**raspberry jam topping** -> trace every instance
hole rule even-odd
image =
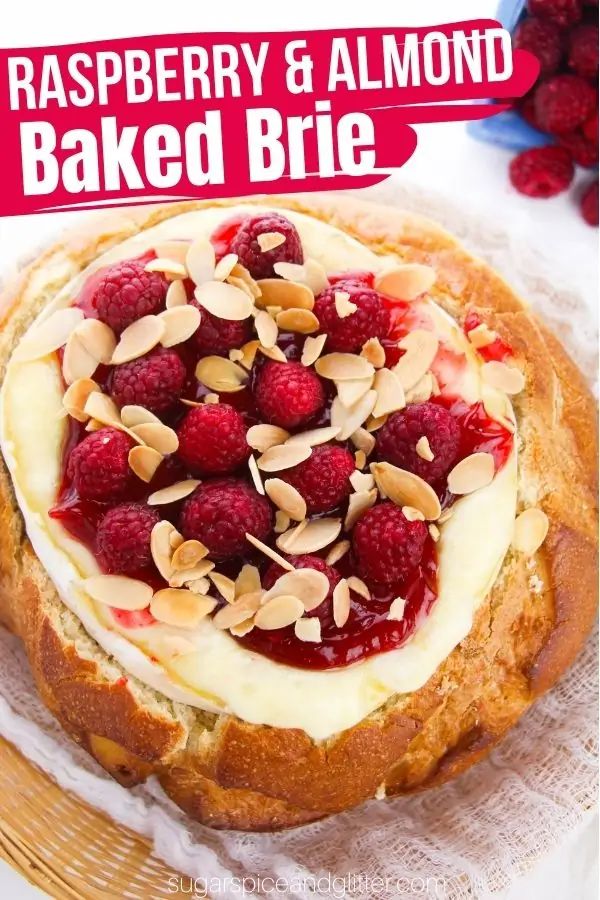
[[[154,346],[117,366],[100,364],[92,376],[99,390],[121,408],[147,411],[146,427],[168,431],[178,449],[159,452],[156,468],[141,478],[131,459],[139,448],[132,434],[109,425],[86,430],[86,423],[70,417],[60,492],[50,515],[94,555],[102,571],[146,581],[157,593],[168,586],[149,543],[157,523],[171,523],[174,552],[183,540],[201,568],[193,578],[169,585],[214,598],[214,616],[227,609],[223,584],[232,584],[244,566],[255,566],[263,591],[272,587],[272,559],[260,549],[260,541],[294,565],[294,558],[277,538],[304,518],[297,531],[341,523],[331,540],[307,551],[315,569],[329,573],[331,593],[316,609],[307,607],[303,620],[316,618],[310,637],[304,637],[297,618],[260,627],[237,621],[230,634],[246,647],[285,664],[314,670],[338,667],[402,646],[428,614],[437,597],[437,532],[418,510],[380,495],[369,473],[369,463],[385,463],[414,473],[444,511],[456,501],[446,482],[453,466],[475,453],[491,455],[495,472],[505,464],[513,448],[513,434],[489,416],[481,403],[469,405],[452,391],[467,358],[446,343],[440,343],[430,370],[438,389],[426,397],[411,398],[374,430],[369,452],[359,451],[351,439],[291,444],[289,461],[271,466],[266,462],[269,452],[276,456],[287,436],[330,426],[338,413],[340,383],[304,358],[308,342],[300,317],[298,331],[279,330],[272,346],[242,367],[243,348],[257,337],[251,320],[219,317],[209,296],[206,310],[191,278],[182,280],[189,306],[197,305],[206,324],[177,342]],[[357,270],[328,275],[329,285],[315,300],[313,313],[328,341],[321,355],[337,352],[358,357],[364,344],[378,345],[388,367],[394,367],[406,353],[397,344],[414,330],[434,331],[426,305],[380,294],[373,273]],[[115,335],[136,309],[140,316],[159,316],[167,304],[168,274],[145,269],[156,256],[151,252],[93,273],[84,284],[77,302],[87,317],[116,323]],[[251,289],[276,260],[301,264],[304,258],[296,228],[278,212],[264,216],[239,216],[223,223],[211,237],[217,258],[238,251],[238,268],[230,283],[240,291],[243,278]],[[199,380],[197,364],[207,358],[226,381],[232,367],[241,381],[228,391]],[[132,612],[113,608],[115,623],[126,628],[145,628],[157,622],[150,609]],[[189,479],[199,479],[172,501],[157,506],[150,495]],[[502,360],[512,351],[498,338],[480,350],[484,360]],[[368,499],[344,530],[358,491]],[[246,436],[257,426],[268,429],[273,441]],[[348,544],[326,565],[335,542],[344,540]],[[340,608],[340,583],[345,580],[348,605]],[[465,324],[466,332],[480,324],[472,314]],[[369,410],[355,428],[368,426]],[[250,466],[258,460],[260,480]],[[300,513],[288,511],[280,497]]]

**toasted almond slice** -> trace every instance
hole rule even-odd
[[[178,571],[188,570],[195,567],[198,563],[208,555],[209,551],[207,547],[201,542],[197,540],[185,540],[174,551],[171,561],[171,566],[173,570]]]
[[[387,618],[390,620],[401,621],[404,617],[406,602],[405,598],[397,597],[392,602],[389,609]]]
[[[414,386],[406,391],[405,396],[407,403],[419,403],[428,401],[432,395],[436,394],[435,385],[436,383],[432,372],[427,372]]]
[[[197,594],[185,589],[166,588],[155,593],[150,604],[150,610],[153,616],[160,622],[177,627],[188,628],[196,627],[201,621],[214,610],[217,604],[213,598]]]
[[[69,385],[80,379],[89,379],[95,372],[98,366],[98,360],[87,351],[81,341],[75,330],[69,336],[65,346],[62,363],[62,371],[63,377],[67,385]]]
[[[76,306],[58,310],[31,328],[19,343],[13,355],[13,360],[23,362],[42,358],[56,351],[66,343],[69,336],[84,319],[84,312]]]
[[[143,481],[149,483],[154,476],[163,459],[162,455],[153,448],[145,446],[136,446],[129,451],[128,458],[129,465],[135,475]]]
[[[349,479],[353,487],[354,491],[369,491],[373,489],[375,485],[375,483],[373,475],[369,473],[363,473],[357,469],[351,474]]]
[[[213,279],[216,262],[215,252],[212,244],[207,238],[200,238],[192,242],[187,251],[185,264],[190,277],[197,286],[203,285]]]
[[[452,507],[447,507],[449,508],[444,509],[439,517],[437,521],[439,525],[443,524],[450,519],[453,515],[453,511]]]
[[[100,430],[104,427],[104,423],[100,422],[96,419],[90,418],[85,427],[85,432],[94,432]]]
[[[252,618],[253,614],[258,610],[262,594],[260,590],[255,592],[250,592],[242,595],[232,603],[225,606],[218,610],[212,620],[213,625],[220,630],[232,629]]]
[[[372,412],[378,396],[374,390],[370,390],[355,404],[351,408],[346,408],[340,401],[339,397],[335,398],[332,404],[331,411],[331,422],[332,426],[341,428],[336,440],[341,441],[346,440],[362,426]]]
[[[261,604],[265,604],[273,598],[282,595],[289,595],[294,596],[301,601],[304,611],[309,612],[317,608],[327,597],[330,587],[328,578],[325,574],[314,569],[304,568],[284,573],[264,595]]]
[[[385,462],[371,464],[371,469],[378,487],[388,498],[398,506],[411,506],[421,511],[427,520],[436,520],[441,512],[440,502],[433,488],[426,482],[414,474]]]
[[[493,343],[498,337],[497,333],[489,328],[485,323],[482,323],[467,332],[467,338],[475,349],[480,349]]]
[[[316,371],[322,377],[336,381],[342,381],[372,378],[374,374],[374,369],[371,363],[363,357],[348,353],[331,353],[318,359],[315,364]]]
[[[215,563],[205,558],[201,560],[194,566],[177,572],[173,571],[168,581],[170,587],[176,588],[180,588],[200,579],[206,577],[215,567]]]
[[[227,282],[234,285],[247,293],[249,297],[253,300],[260,298],[261,294],[261,290],[258,284],[251,275],[247,268],[238,262],[234,266],[229,276],[227,276]]]
[[[301,363],[306,367],[313,365],[320,356],[324,347],[327,338],[327,334],[322,334],[315,337],[308,336],[304,342],[303,349],[301,356]]]
[[[347,621],[349,616],[351,602],[348,581],[343,577],[335,587],[333,593],[333,616],[335,624],[338,628],[343,627]]]
[[[232,635],[238,637],[242,637],[249,633],[254,628],[254,624],[253,617],[247,619],[241,623],[237,625],[232,626],[229,630]]]
[[[180,280],[175,280],[169,285],[166,296],[165,304],[167,310],[176,308],[186,306],[188,301],[187,294],[184,283]]]
[[[319,330],[319,321],[313,312],[307,309],[297,308],[282,309],[277,315],[276,320],[277,325],[282,331],[308,335]]]
[[[378,338],[370,338],[363,346],[360,355],[373,365],[376,369],[381,368],[385,365],[386,358],[385,351]]]
[[[292,281],[284,280],[280,278],[269,278],[257,280],[261,295],[257,303],[262,307],[277,306],[284,310],[293,308],[298,309],[312,310],[314,306],[314,296],[312,292],[306,285]]]
[[[297,527],[279,536],[276,542],[278,547],[284,552],[294,555],[300,555],[313,553],[323,549],[336,540],[340,533],[342,525],[341,519],[329,517],[310,521],[299,534]]]
[[[294,596],[281,595],[271,598],[265,605],[260,607],[255,616],[254,621],[254,626],[262,630],[276,630],[292,624],[302,617],[304,610],[302,603]]]
[[[346,408],[350,408],[356,404],[373,386],[373,377],[367,377],[369,378],[336,382],[337,395],[340,401]]]
[[[159,314],[158,318],[164,323],[165,329],[160,342],[164,348],[168,348],[182,343],[188,340],[196,331],[200,324],[201,318],[201,314],[197,307],[190,305],[178,306],[166,310]]]
[[[349,540],[344,539],[344,540],[339,541],[331,548],[326,557],[325,560],[328,565],[333,566],[349,551],[351,545]]]
[[[218,394],[212,393],[207,393],[204,397],[204,403],[209,405],[218,404],[220,401]]]
[[[361,450],[357,450],[354,455],[356,468],[360,470],[366,465],[367,459],[365,452]]]
[[[256,458],[252,455],[251,455],[248,460],[249,469],[255,488],[259,494],[265,496],[265,490],[260,473],[258,469]]]
[[[89,394],[84,406],[84,412],[87,416],[100,422],[104,425],[120,428],[122,424],[117,406],[111,398],[98,391],[94,391]]]
[[[96,392],[100,392],[100,388],[96,382],[88,378],[75,380],[67,389],[62,400],[63,406],[70,416],[81,422],[85,422],[90,418],[88,414],[84,412],[85,406],[91,393]]]
[[[257,242],[262,253],[270,251],[283,244],[286,240],[285,235],[277,231],[272,232],[264,232],[257,236]]]
[[[173,260],[177,262],[185,265],[186,256],[191,242],[184,240],[170,240],[161,242],[152,247],[157,258]]]
[[[294,567],[291,563],[273,549],[257,538],[249,533],[246,533],[245,536],[249,543],[258,549],[265,555],[288,571],[292,571]]]
[[[363,451],[367,457],[368,457],[375,447],[376,439],[365,428],[358,428],[350,437],[353,444],[357,449]]]
[[[421,510],[409,505],[402,506],[402,512],[406,519],[411,522],[416,521],[424,521],[425,517]]]
[[[255,566],[248,564],[244,564],[241,569],[235,581],[235,596],[238,597],[244,594],[256,592],[260,592],[262,588],[259,569]]]
[[[188,273],[185,264],[172,259],[164,258],[154,258],[147,263],[145,267],[145,272],[159,272],[176,279],[182,279],[186,277]]]
[[[438,527],[433,523],[429,523],[428,530],[430,535],[433,541],[437,543],[440,537],[440,531]]]
[[[248,374],[245,369],[230,360],[217,356],[206,356],[198,362],[195,372],[197,379],[210,389],[219,393],[231,393],[243,390],[248,379]]]
[[[246,319],[252,314],[254,307],[253,298],[242,289],[226,282],[216,281],[208,281],[195,289],[195,296],[200,305],[210,313],[219,318],[230,321],[241,321]]]
[[[260,470],[267,472],[275,472],[294,467],[310,457],[311,453],[311,447],[302,443],[286,444],[271,447],[258,459],[257,463]]]
[[[264,453],[272,447],[283,444],[289,437],[289,433],[282,428],[264,423],[257,425],[251,426],[248,430],[246,437],[248,445],[259,452]]]
[[[200,578],[195,578],[191,581],[185,582],[187,589],[195,593],[206,595],[210,588],[210,580],[206,577],[198,577]]]
[[[146,609],[152,600],[152,588],[144,582],[135,579],[117,575],[102,575],[91,576],[83,580],[82,585],[87,594],[94,600],[117,609],[134,611]]]
[[[389,416],[385,415],[378,417],[370,416],[367,421],[365,425],[366,430],[370,433],[374,432],[381,428],[386,422]]]
[[[535,554],[546,538],[549,528],[549,520],[547,516],[541,509],[532,507],[527,509],[518,516],[515,522],[512,544],[514,549],[529,556]]]
[[[484,383],[482,386],[481,397],[486,414],[492,419],[500,423],[504,428],[512,433],[517,429],[511,417],[512,413],[510,402],[506,394]]]
[[[110,327],[105,323],[95,319],[86,319],[78,325],[74,332],[87,352],[100,363],[106,365],[110,364],[117,342],[114,333]]]
[[[297,521],[301,521],[305,519],[307,511],[306,502],[300,493],[290,484],[278,478],[267,479],[264,486],[267,495],[275,505],[292,519]]]
[[[291,520],[289,516],[281,510],[276,510],[274,530],[275,534],[281,534],[288,530],[291,524]]]
[[[161,520],[152,528],[150,544],[153,561],[162,577],[168,581],[172,573],[172,568],[171,561],[173,550],[171,543],[172,536],[179,534],[174,526],[168,520]]]
[[[121,408],[121,420],[123,425],[128,428],[132,429],[140,425],[151,423],[162,424],[160,419],[152,412],[139,405],[127,405]]]
[[[234,253],[230,253],[223,256],[216,265],[214,273],[214,280],[219,281],[223,281],[231,275],[234,268],[238,262],[238,255]]]
[[[368,587],[363,580],[358,577],[353,575],[347,579],[349,588],[360,596],[367,600],[371,600],[371,593]]]
[[[152,448],[164,457],[177,451],[179,444],[178,436],[174,430],[162,423],[147,422],[136,426],[132,430],[147,446]]]
[[[415,263],[409,263],[385,270],[378,275],[375,280],[375,289],[393,298],[410,302],[430,290],[436,279],[435,270],[428,266]]]
[[[113,354],[111,361],[112,365],[120,365],[143,356],[159,344],[165,332],[165,322],[157,316],[149,315],[141,318],[134,322],[123,331]]]
[[[437,336],[431,331],[423,329],[416,329],[404,337],[399,344],[400,348],[407,351],[394,367],[393,370],[398,377],[405,391],[413,387],[427,372],[431,366],[437,353],[439,344]]]
[[[300,640],[304,642],[310,642],[317,643],[321,642],[321,623],[317,616],[308,618],[302,618],[296,621],[294,626],[295,636]]]
[[[377,499],[378,492],[375,487],[370,490],[362,490],[352,493],[349,498],[347,513],[344,522],[344,530],[350,531],[365,511],[373,506]]]
[[[373,385],[374,389],[377,393],[377,401],[373,410],[373,416],[377,418],[401,409],[406,405],[403,387],[397,375],[393,371],[386,368],[382,368],[376,372]]]
[[[173,551],[175,550],[184,543],[184,537],[177,530],[173,529],[169,535],[169,542],[170,546]]]
[[[276,323],[266,310],[260,310],[257,315],[254,321],[255,326],[258,337],[262,346],[268,348],[274,347],[278,338],[278,327]]]
[[[210,580],[215,586],[222,597],[230,604],[234,602],[235,596],[235,582],[230,578],[221,573],[212,571],[208,576]]]
[[[450,472],[448,476],[448,488],[453,494],[460,495],[469,494],[491,483],[494,477],[495,471],[494,459],[491,454],[479,452],[470,455],[459,462]]]
[[[496,361],[485,362],[481,369],[482,379],[489,385],[509,395],[517,394],[522,391],[525,385],[525,378],[522,372],[514,366],[509,366],[502,362]]]
[[[434,460],[434,455],[431,449],[427,436],[424,435],[419,438],[415,446],[415,449],[418,456],[426,461],[430,462]]]
[[[337,314],[342,319],[348,317],[357,311],[358,306],[350,301],[350,294],[344,291],[335,291],[334,296],[334,302]]]
[[[326,443],[336,438],[339,433],[339,427],[325,426],[324,427],[312,429],[293,435],[286,440],[286,445],[297,444],[303,444],[312,447]]]
[[[288,281],[294,281],[306,285],[312,292],[316,296],[329,286],[329,282],[325,268],[316,260],[311,258],[306,258],[303,265],[290,263],[280,262],[274,264],[274,270],[277,275]]]
[[[287,363],[287,358],[282,350],[279,346],[275,346],[271,348],[267,348],[259,345],[258,349],[260,353],[270,359],[280,362]]]

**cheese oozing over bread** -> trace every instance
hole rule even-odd
[[[124,628],[115,621],[109,609],[93,601],[82,588],[82,579],[100,572],[95,558],[47,514],[56,501],[62,474],[62,452],[67,426],[62,407],[63,383],[56,353],[42,359],[9,363],[1,395],[0,442],[32,545],[66,606],[79,618],[87,632],[132,675],[168,697],[208,711],[231,713],[248,722],[284,728],[301,728],[318,741],[353,726],[392,697],[420,689],[459,642],[468,634],[476,611],[497,578],[512,537],[517,499],[517,465],[516,448],[489,485],[456,501],[451,517],[440,526],[438,549],[438,597],[430,613],[403,646],[343,668],[317,671],[285,666],[243,647],[226,631],[218,630],[207,617],[195,629],[183,629],[158,623],[145,628]],[[208,237],[224,220],[241,212],[259,212],[265,208],[255,205],[236,208],[212,208],[178,215],[118,245],[100,257],[60,292],[39,318],[73,303],[87,277],[99,267],[144,253],[156,243],[168,239]],[[378,272],[391,263],[336,228],[305,215],[284,211],[298,229],[306,256],[318,260],[328,272],[363,269]],[[471,404],[481,398],[481,360],[452,318],[428,298],[416,302],[433,321],[437,334],[467,360],[451,389]],[[190,643],[189,652],[174,654],[172,636],[184,636]]]

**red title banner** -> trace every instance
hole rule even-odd
[[[0,50],[0,119],[4,160],[0,175],[0,216],[186,198],[213,198],[266,192],[340,189],[377,184],[408,160],[418,144],[414,124],[483,118],[501,111],[530,88],[538,73],[538,61],[526,51],[512,50],[509,34],[495,20],[476,20],[431,28],[346,30],[303,33],[172,35],[33,49]]]

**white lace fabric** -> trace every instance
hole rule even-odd
[[[71,742],[43,705],[34,688],[24,652],[18,640],[0,628],[0,733],[61,785],[153,841],[157,855],[173,867],[194,878],[225,880],[232,877],[283,878],[287,885],[281,895],[300,898],[413,896],[455,898],[483,898],[498,895],[560,843],[595,807],[597,795],[597,640],[591,637],[577,661],[551,692],[538,701],[489,758],[446,786],[416,795],[369,803],[316,824],[273,835],[214,831],[192,822],[167,799],[155,780],[131,791],[121,788],[83,751]],[[502,273],[552,325],[591,381],[595,371],[596,349],[595,326],[586,300],[561,283],[561,278],[530,246],[440,198],[403,186],[387,187],[372,194],[435,218]],[[267,891],[254,880],[247,881],[245,896],[263,896]],[[225,888],[214,896],[235,896]]]

